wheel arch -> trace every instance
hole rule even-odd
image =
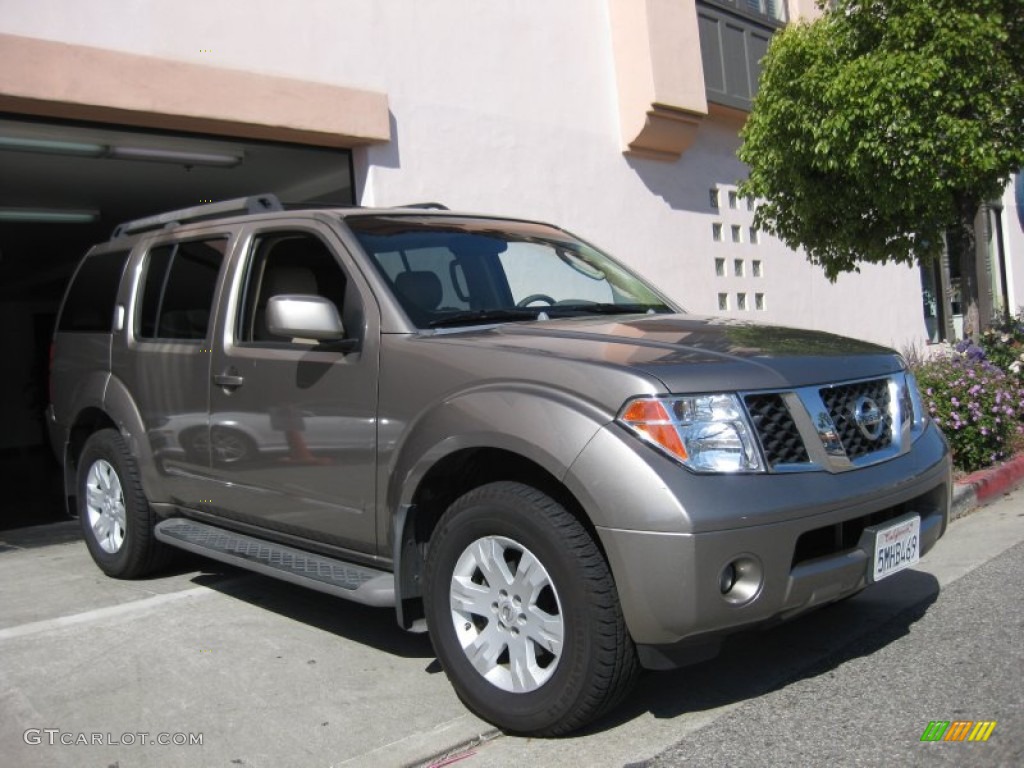
[[[117,430],[125,439],[132,454],[137,458],[144,490],[150,499],[156,498],[154,492],[159,486],[159,482],[141,414],[126,387],[117,377],[110,376],[106,381],[100,397],[92,398],[81,406],[72,420],[63,449],[64,481],[68,510],[74,516],[75,506],[74,502],[77,495],[77,477],[78,461],[85,443],[92,434],[102,429],[109,428]]]
[[[396,602],[399,624],[412,629],[422,612],[420,579],[427,542],[440,516],[456,498],[478,486],[498,480],[513,480],[530,484],[558,499],[592,529],[591,523],[578,499],[565,487],[564,480],[572,464],[613,414],[572,392],[527,382],[480,385],[438,401],[407,427],[386,464],[380,467],[381,495],[378,510],[379,537],[390,546],[395,574]]]
[[[90,405],[79,411],[67,433],[67,437],[63,450],[62,465],[63,471],[64,493],[67,514],[71,517],[77,517],[77,480],[78,462],[86,442],[93,433],[108,428],[117,429],[116,425],[112,418],[98,405]]]
[[[426,551],[433,533],[442,515],[456,499],[478,487],[500,481],[520,482],[543,492],[558,502],[584,526],[603,555],[606,556],[592,521],[581,503],[565,484],[547,468],[529,457],[508,449],[483,446],[474,446],[453,451],[437,461],[425,472],[395,516],[394,544],[396,600],[399,624],[405,629],[422,630],[422,576]]]

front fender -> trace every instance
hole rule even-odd
[[[411,503],[416,489],[427,472],[443,458],[461,450],[473,448],[493,448],[517,454],[533,462],[560,480],[589,441],[613,416],[592,403],[566,393],[531,384],[483,386],[451,396],[427,409],[410,425],[390,456],[383,464],[388,483],[384,501],[385,508],[392,510]]]
[[[406,533],[415,494],[427,473],[447,457],[466,449],[499,449],[527,459],[561,481],[576,458],[611,415],[589,402],[566,393],[531,384],[483,386],[448,397],[425,410],[401,435],[380,463],[379,488],[387,488],[378,509],[378,540],[390,542],[394,560],[397,616],[400,626],[416,631],[423,628],[422,609],[412,607],[421,593],[417,575],[422,565],[416,543]],[[397,420],[381,419],[381,423],[395,428]],[[387,446],[389,442],[385,433],[380,445]]]

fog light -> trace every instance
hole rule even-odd
[[[719,587],[723,599],[729,603],[737,606],[749,603],[756,599],[763,589],[764,581],[764,570],[760,561],[755,555],[746,554],[737,557],[722,569],[719,578]]]
[[[734,565],[730,562],[722,571],[720,575],[720,585],[719,583],[720,592],[724,595],[728,593],[734,586],[736,577],[736,571]]]

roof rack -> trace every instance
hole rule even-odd
[[[285,210],[275,194],[269,193],[239,198],[167,212],[119,224],[113,231],[111,239],[186,223],[233,214],[252,214]]]
[[[424,202],[420,203],[416,203],[396,206],[391,206],[394,208],[417,209],[448,210],[450,209],[443,204],[436,202]]]

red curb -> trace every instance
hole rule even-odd
[[[973,473],[956,484],[960,486],[967,486],[973,489],[976,495],[977,504],[983,504],[1002,494],[1011,490],[1024,479],[1024,453],[999,466],[983,470]]]

